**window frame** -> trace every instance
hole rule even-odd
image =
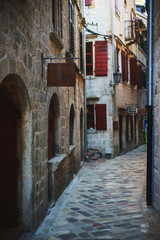
[[[54,30],[54,31],[58,37],[63,38],[63,28],[62,24],[63,20],[62,17],[63,19],[62,8],[62,0],[58,0],[58,3],[57,0],[52,0],[52,26]]]
[[[98,131],[101,130],[107,130],[107,105],[105,104],[87,104],[87,130],[89,130],[93,129]],[[88,117],[89,112],[88,111],[88,106],[92,106],[93,110],[93,111],[90,112],[90,116],[91,115],[93,119],[89,120]],[[89,121],[92,122],[92,127],[88,127],[88,123]]]
[[[92,76],[93,74],[93,42],[86,42],[86,76]],[[88,53],[87,50],[87,45],[91,44],[89,45],[91,45],[91,52]],[[87,66],[91,66],[92,71],[90,72],[92,73],[88,73],[87,70]],[[91,62],[89,63],[87,63],[87,56],[91,56]]]
[[[75,47],[74,40],[75,42],[74,35],[74,6],[71,0],[69,0],[69,51],[72,56],[74,56],[75,48]]]

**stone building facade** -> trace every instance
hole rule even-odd
[[[90,1],[86,1],[85,11],[86,27],[86,71],[87,105],[87,144],[88,150],[98,150],[106,157],[112,157],[126,151],[130,150],[144,142],[144,132],[145,106],[147,102],[146,90],[142,84],[142,79],[145,74],[146,57],[139,44],[136,29],[138,28],[136,14],[135,1],[113,0],[94,0]],[[119,81],[118,76],[122,78]]]
[[[159,183],[160,175],[160,156],[159,152],[160,148],[160,140],[159,142],[160,136],[160,123],[159,125],[160,118],[159,114],[160,94],[160,72],[159,68],[160,64],[159,47],[160,41],[160,35],[159,31],[160,23],[160,2],[157,0],[151,2],[154,3],[153,8],[153,12],[154,30],[153,34],[154,38],[153,42],[150,44],[153,44],[153,96],[153,123],[154,129],[153,148],[153,152],[152,158],[153,156],[153,160],[152,167],[153,165],[152,172],[152,204],[157,215],[160,216],[160,187]],[[148,10],[150,4],[148,0]],[[149,139],[150,143],[151,145],[151,141]]]
[[[14,1],[10,0],[1,0],[0,3],[0,141],[1,145],[0,158],[0,182],[1,186],[0,227],[9,227],[20,226],[24,229],[30,231],[40,223],[45,215],[50,204],[58,198],[80,167],[84,156],[84,81],[82,55],[82,1],[62,0],[61,1],[53,0],[42,1],[38,0],[18,0]],[[60,86],[61,82],[58,86],[49,86],[48,64],[48,63],[69,63],[73,66],[74,80],[74,85]],[[66,78],[68,78],[68,71],[64,70],[62,77],[60,73],[60,79],[64,83]],[[51,80],[54,76],[59,77],[59,72],[56,67],[57,72],[52,73]],[[73,60],[65,60],[66,56],[68,58],[78,57],[81,59]],[[55,57],[60,58],[50,60],[49,57]],[[64,65],[60,67],[61,72]]]

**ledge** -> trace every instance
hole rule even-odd
[[[52,32],[51,31],[49,35],[51,39],[56,45],[59,49],[60,50],[62,50],[64,48],[64,44],[63,44],[61,39],[60,38],[56,33],[57,32],[53,31]]]
[[[73,152],[76,147],[75,145],[71,145],[69,146],[69,150],[68,154],[71,154]]]
[[[58,167],[58,165],[68,156],[64,154],[64,155],[57,156],[52,158],[48,161],[48,164],[52,165],[51,170],[52,168],[52,172],[55,172]]]

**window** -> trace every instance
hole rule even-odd
[[[69,40],[70,48],[70,52],[74,57],[74,7],[71,0],[69,0]]]
[[[62,38],[62,0],[52,0],[52,18],[53,28],[57,35],[61,38]]]
[[[83,70],[83,52],[82,39],[82,33],[83,32],[79,31],[79,35],[80,47],[80,69]]]
[[[92,42],[87,42],[86,45],[86,75],[93,75],[93,51]]]
[[[93,66],[93,43],[91,42],[87,42],[86,45],[86,75],[93,75],[93,68],[95,68],[95,76],[107,76],[108,74],[108,42],[106,41],[96,41],[95,44],[95,66]]]
[[[97,105],[92,104],[91,105],[87,105],[87,129],[91,129],[92,128],[98,130],[105,130],[107,129],[106,112],[106,104],[95,104]]]
[[[136,85],[137,83],[137,77],[136,70],[137,64],[137,60],[134,56],[133,58],[130,58],[130,82],[132,85]]]
[[[91,6],[92,4],[92,0],[85,0],[85,6]]]
[[[120,15],[120,4],[119,0],[115,0],[115,12],[119,17]]]

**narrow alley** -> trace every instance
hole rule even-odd
[[[94,239],[137,240],[145,239],[150,240],[160,240],[160,223],[157,218],[153,215],[152,208],[147,208],[145,198],[146,159],[146,144],[125,154],[112,159],[89,160],[85,162],[81,169],[67,188],[63,193],[56,203],[54,207],[50,208],[47,216],[37,230],[30,236],[23,234],[18,240],[63,240]]]

